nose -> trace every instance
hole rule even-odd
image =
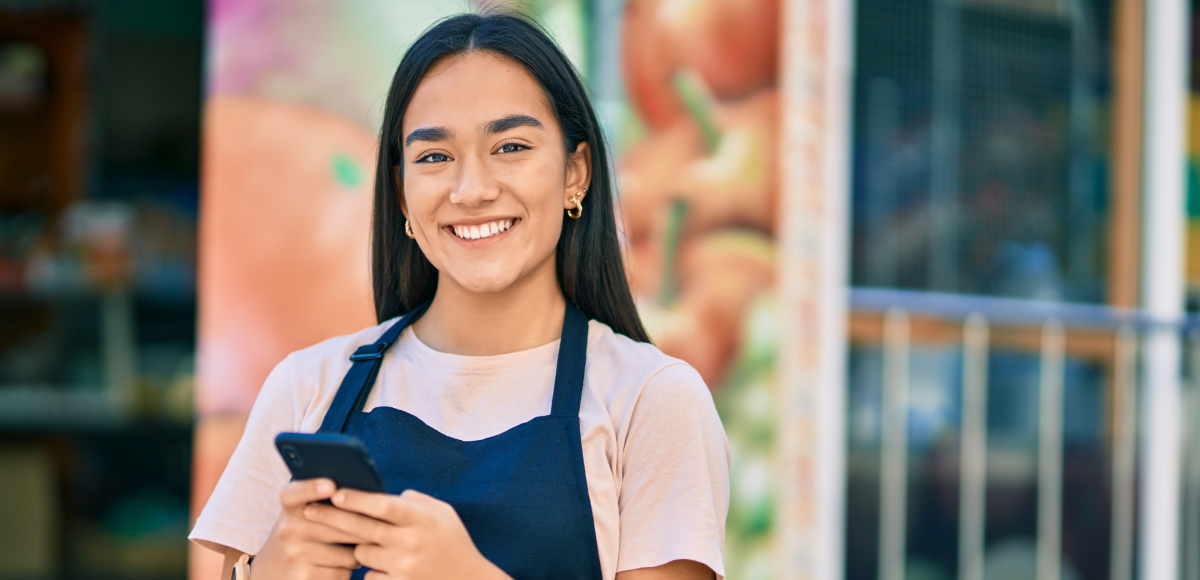
[[[450,193],[450,202],[470,207],[478,207],[498,198],[500,187],[488,167],[487,163],[473,155],[462,160],[456,186]]]

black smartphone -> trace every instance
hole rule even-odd
[[[363,442],[357,438],[346,435],[290,433],[284,432],[275,437],[275,445],[295,480],[326,478],[333,480],[338,488],[347,488],[370,492],[387,492],[373,460]]]

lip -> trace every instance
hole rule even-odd
[[[492,216],[488,217],[483,217],[457,220],[443,224],[442,228],[456,226],[474,226],[495,221],[510,220],[520,220],[520,218],[513,216]]]
[[[511,217],[488,217],[486,218],[474,218],[467,220],[460,220],[443,225],[441,229],[445,235],[449,237],[455,242],[467,248],[476,248],[485,247],[497,243],[508,236],[510,232],[520,226],[523,221],[521,218]],[[513,225],[503,232],[491,237],[472,240],[468,240],[458,237],[453,231],[453,226],[469,226],[478,225],[495,221],[506,220],[510,219],[514,221]]]

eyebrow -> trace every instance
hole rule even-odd
[[[544,127],[537,119],[527,115],[510,115],[490,122],[484,127],[484,131],[489,134],[495,134],[504,132],[515,128],[524,126],[535,127],[540,129]]]
[[[438,142],[447,140],[452,133],[443,127],[427,127],[413,130],[405,139],[405,147],[409,146],[414,142],[419,141]]]
[[[519,127],[525,126],[543,128],[542,123],[535,118],[527,115],[510,115],[487,123],[484,127],[484,132],[490,134],[498,134]],[[438,142],[448,140],[452,133],[443,127],[425,127],[413,130],[405,139],[405,148],[417,141]]]

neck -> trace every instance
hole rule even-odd
[[[548,268],[542,266],[501,292],[485,293],[472,292],[441,275],[435,296],[428,310],[412,327],[422,342],[440,352],[470,356],[490,356],[510,353],[542,346],[560,338],[566,302],[558,283],[553,260],[548,260]]]

